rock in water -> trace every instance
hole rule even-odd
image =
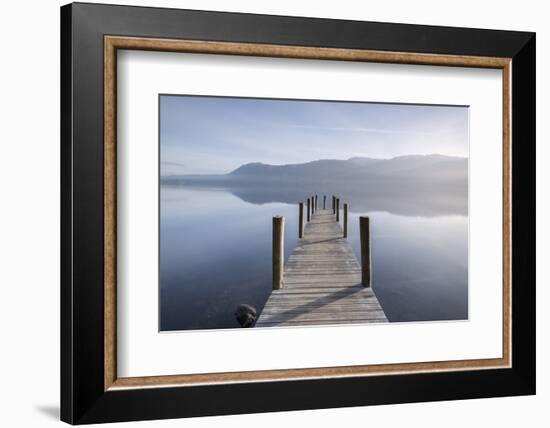
[[[240,304],[237,309],[235,313],[236,318],[240,325],[245,328],[252,327],[256,320],[257,313],[255,308],[249,305],[245,304]]]

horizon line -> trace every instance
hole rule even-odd
[[[311,164],[309,163],[324,161],[349,161],[353,159],[358,159],[385,160],[392,160],[407,157],[422,157],[437,156],[451,158],[468,159],[468,156],[452,155],[447,155],[439,153],[421,154],[414,154],[410,154],[400,155],[386,158],[363,156],[353,156],[345,159],[329,158],[322,158],[304,162],[276,164],[265,163],[260,161],[244,163],[226,172],[210,173],[182,174],[173,173],[169,174],[163,174],[161,173],[158,175],[166,177],[170,176],[193,175],[197,176],[220,175],[227,175],[246,165],[253,165],[253,164],[269,166],[279,166],[302,165]],[[184,167],[183,163],[168,161],[161,161],[158,163],[170,166],[177,166]]]

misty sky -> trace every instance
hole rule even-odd
[[[260,162],[271,164],[298,163],[321,159],[346,159],[356,156],[386,158],[410,154],[441,154],[468,157],[468,107],[460,107],[309,101],[227,98],[215,97],[169,96],[162,95],[160,99],[160,128],[161,174],[210,174],[227,173],[245,163]]]

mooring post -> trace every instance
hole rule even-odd
[[[304,207],[303,202],[300,202],[299,205],[299,237],[300,239],[303,238],[303,227],[304,211]]]
[[[334,215],[335,213],[335,197],[336,196],[332,195],[332,209]]]
[[[315,210],[319,209],[318,208],[318,195],[315,195]]]
[[[276,290],[281,289],[283,286],[284,258],[284,228],[285,220],[284,216],[275,216],[273,219],[273,241],[272,245],[273,273],[273,289]]]
[[[323,195],[323,209],[326,209],[326,195]]]
[[[315,211],[315,196],[311,196],[312,206],[312,215]]]
[[[336,198],[336,222],[339,222],[340,217],[339,208],[339,204],[340,202],[339,198]]]
[[[343,237],[346,238],[348,237],[348,211],[349,207],[348,203],[344,203],[343,208],[344,209],[343,212]]]
[[[307,198],[307,222],[310,222],[311,214],[310,198]]]
[[[370,224],[369,217],[360,217],[360,234],[361,256],[362,280],[362,285],[366,287],[371,287],[371,261],[370,228]]]

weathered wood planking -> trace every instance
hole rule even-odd
[[[303,235],[286,264],[283,276],[283,289],[273,290],[256,323],[255,327],[346,324],[387,322],[387,319],[372,289],[361,284],[361,268],[348,241],[343,238],[343,231],[336,219],[332,209],[317,209],[311,216],[311,220],[304,228]]]

